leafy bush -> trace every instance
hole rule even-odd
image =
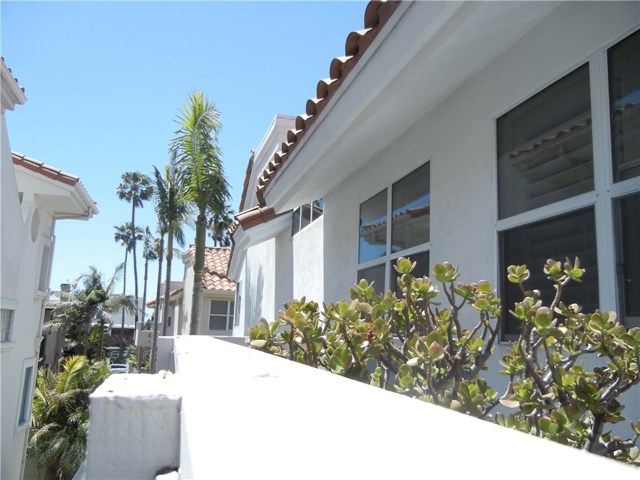
[[[85,458],[86,437],[89,421],[89,395],[111,374],[107,361],[91,363],[85,356],[72,356],[64,359],[59,374],[47,368],[40,368],[37,376],[35,393],[32,410],[32,425],[27,453],[34,458],[47,479],[71,479]]]
[[[251,347],[318,368],[450,408],[479,418],[494,419],[492,411],[499,403],[515,412],[506,416],[502,413],[495,414],[495,420],[503,425],[632,463],[638,459],[637,441],[640,436],[640,422],[634,426],[635,437],[624,441],[604,432],[604,424],[622,421],[620,395],[640,382],[640,328],[627,329],[619,323],[613,312],[582,313],[579,304],[566,305],[560,301],[563,289],[569,281],[580,281],[584,271],[578,263],[548,261],[543,269],[556,287],[556,295],[550,306],[543,306],[538,291],[525,290],[524,283],[530,276],[526,266],[509,266],[509,280],[521,286],[524,299],[509,312],[522,322],[521,336],[509,348],[502,360],[503,374],[509,376],[508,386],[501,398],[481,375],[493,350],[500,326],[502,306],[491,283],[485,280],[469,284],[458,282],[459,270],[446,262],[433,267],[433,281],[427,277],[417,278],[412,275],[416,263],[401,257],[394,267],[398,273],[399,296],[389,290],[379,295],[366,280],[362,280],[350,290],[349,300],[327,305],[321,312],[317,303],[302,298],[286,305],[272,324],[262,318],[250,331],[249,343]],[[601,357],[607,361],[590,371],[577,361],[586,355]],[[476,320],[470,323],[471,315],[461,316],[464,306],[470,306]]]

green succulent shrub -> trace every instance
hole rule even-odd
[[[520,286],[523,298],[509,313],[521,321],[521,333],[502,360],[503,374],[509,376],[509,382],[501,403],[516,412],[507,415],[497,414],[496,421],[501,424],[593,452],[611,456],[630,463],[638,462],[639,454],[636,444],[640,434],[640,421],[631,426],[635,438],[623,440],[604,431],[605,424],[622,422],[620,396],[640,381],[640,328],[627,329],[619,323],[615,312],[603,312],[583,313],[580,305],[574,304],[566,305],[561,301],[563,290],[569,282],[580,282],[584,272],[576,257],[575,262],[548,260],[544,267],[544,272],[555,287],[555,296],[550,305],[543,305],[538,290],[527,290],[524,285],[530,274],[526,266],[509,266],[507,280]],[[597,365],[589,370],[581,360],[585,357],[591,357],[589,363]]]
[[[432,278],[412,276],[416,264],[405,258],[399,258],[394,267],[398,273],[399,295],[389,290],[379,295],[366,280],[361,280],[349,291],[349,300],[323,306],[304,298],[287,303],[272,324],[263,319],[250,329],[248,342],[251,347],[350,378],[449,408],[503,425],[630,463],[638,463],[637,441],[640,436],[640,422],[632,426],[635,437],[624,441],[604,431],[605,424],[622,421],[620,395],[640,382],[640,328],[627,329],[619,323],[613,312],[582,313],[579,305],[562,303],[561,296],[566,283],[580,280],[584,272],[579,263],[548,261],[543,270],[556,287],[556,295],[550,306],[543,306],[538,291],[524,288],[530,273],[526,266],[511,266],[508,270],[508,280],[521,286],[523,299],[508,312],[522,322],[521,334],[502,358],[503,374],[509,377],[508,386],[501,398],[482,376],[498,336],[502,311],[501,301],[491,283],[485,280],[469,284],[458,282],[459,270],[447,262],[434,265]],[[603,359],[596,368],[589,370],[580,362],[585,355]],[[511,413],[491,413],[498,404]]]

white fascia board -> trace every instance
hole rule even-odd
[[[265,202],[279,212],[294,208],[310,199],[323,197],[345,179],[356,172],[476,73],[480,71],[558,6],[555,2],[417,2],[400,5],[310,128],[304,135],[265,192]],[[496,35],[496,24],[501,26],[500,34]]]
[[[10,110],[14,110],[17,104],[21,105],[26,103],[27,99],[21,88],[9,69],[3,61],[0,62],[1,68],[1,98],[2,112],[6,109]]]
[[[99,212],[95,203],[91,198],[81,182],[77,181],[73,186],[47,177],[31,170],[18,165],[14,165],[18,187],[18,190],[33,196],[47,197],[54,199],[66,198],[69,202],[59,202],[53,201],[48,203],[52,215],[57,219],[82,219],[87,220]]]
[[[283,214],[265,223],[252,227],[246,231],[240,226],[234,234],[234,249],[229,268],[229,278],[238,281],[247,250],[251,247],[274,238],[291,225],[291,214]]]

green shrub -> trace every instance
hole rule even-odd
[[[526,266],[510,266],[508,280],[521,286],[523,299],[509,312],[522,322],[521,336],[509,348],[502,360],[503,374],[509,376],[508,388],[500,398],[481,375],[492,352],[499,332],[502,306],[491,283],[485,280],[469,284],[458,282],[459,270],[448,263],[436,264],[433,269],[433,280],[427,277],[417,278],[412,275],[416,263],[401,257],[394,267],[398,273],[399,296],[389,290],[379,295],[366,280],[362,280],[350,290],[349,300],[328,305],[321,311],[317,303],[302,298],[286,305],[272,324],[262,318],[250,331],[249,343],[251,347],[350,378],[453,409],[479,418],[494,419],[500,424],[631,463],[638,460],[637,440],[640,436],[640,422],[632,426],[635,437],[624,441],[604,432],[604,424],[622,421],[620,395],[640,382],[640,328],[627,329],[619,323],[613,312],[582,313],[579,305],[566,305],[560,301],[563,289],[569,281],[580,281],[584,271],[578,263],[548,261],[543,269],[556,287],[556,296],[550,306],[542,306],[539,292],[526,290],[523,283],[530,277]],[[585,354],[606,359],[596,369],[588,370],[578,362]],[[499,403],[514,412],[507,415],[490,413]],[[464,307],[476,314],[460,318]]]

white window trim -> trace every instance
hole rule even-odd
[[[431,252],[431,241],[427,242],[396,252],[390,253],[391,249],[392,234],[393,206],[393,185],[424,165],[428,164],[431,171],[431,165],[432,157],[429,155],[425,161],[412,168],[407,172],[399,176],[390,182],[386,183],[384,187],[378,190],[373,194],[361,200],[358,204],[359,210],[361,205],[381,192],[386,190],[386,223],[386,255],[363,262],[358,262],[359,250],[359,228],[356,229],[356,238],[358,242],[358,246],[356,249],[356,277],[359,271],[381,265],[385,265],[385,281],[384,290],[391,290],[391,276],[387,266],[393,261],[401,257],[405,257],[420,253]],[[429,195],[431,195],[431,185],[429,185]],[[431,197],[428,202],[431,206]],[[429,262],[431,265],[431,257]],[[360,279],[356,278],[356,282]]]
[[[235,299],[231,300],[227,299],[214,299],[209,299],[209,313],[207,319],[208,321],[207,328],[209,332],[223,332],[232,331],[234,326],[235,316],[231,313],[231,303],[234,303],[234,309],[235,307]],[[222,317],[222,314],[211,314],[212,302],[226,302],[226,316],[225,314],[227,328],[223,329],[211,329],[210,326],[211,316]]]
[[[16,404],[15,425],[15,431],[18,432],[29,428],[33,402],[33,398],[37,374],[36,357],[24,359],[19,384],[19,393]],[[22,401],[24,394],[24,387],[26,372],[29,367],[32,367],[32,375],[30,383],[27,387],[28,389],[27,401],[26,420],[22,423],[20,423],[20,413],[22,405]]]

